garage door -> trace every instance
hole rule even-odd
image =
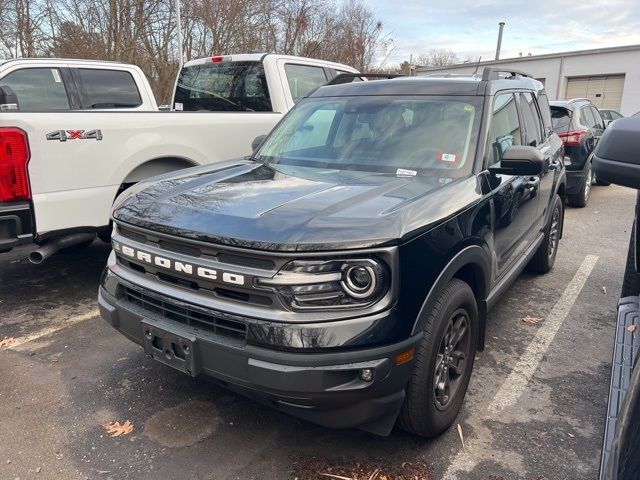
[[[625,75],[616,75],[614,76],[604,76],[578,77],[568,78],[565,99],[577,98],[588,98],[599,108],[613,109],[619,112],[621,104]]]

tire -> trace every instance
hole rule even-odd
[[[411,433],[425,437],[433,437],[448,429],[454,421],[461,407],[472,371],[476,350],[478,326],[478,311],[475,296],[469,285],[461,280],[453,278],[439,296],[432,311],[430,312],[423,331],[423,336],[416,352],[416,362],[410,379],[406,388],[406,396],[398,419],[400,427]],[[447,340],[464,321],[466,325],[464,332],[454,344],[454,350],[449,349]],[[443,355],[444,351],[454,353],[448,356],[450,366],[442,367]],[[443,381],[436,384],[435,379],[439,372]],[[455,352],[464,352],[465,357],[459,356],[455,360]],[[450,384],[447,397],[446,393],[446,383]],[[436,390],[441,394],[436,396]]]
[[[599,186],[608,186],[612,184],[609,182],[599,180],[595,172],[593,172],[593,179],[595,184]]]
[[[640,274],[636,271],[635,264],[635,250],[634,246],[635,238],[635,231],[636,225],[634,221],[629,244],[628,252],[622,288],[621,297],[634,296],[640,295]]]
[[[567,194],[567,202],[569,206],[581,208],[586,206],[590,197],[592,180],[592,166],[590,162],[587,169],[587,173],[584,178],[580,189],[577,194]]]
[[[549,272],[553,267],[557,253],[564,217],[564,208],[560,197],[556,194],[553,201],[551,214],[548,222],[544,230],[544,240],[532,258],[528,265],[528,269],[534,272],[543,274]]]
[[[94,242],[95,238],[93,238],[93,239],[85,241],[81,243],[68,247],[61,249],[60,252],[72,253],[80,251],[88,247]]]

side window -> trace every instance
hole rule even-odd
[[[522,113],[525,129],[525,145],[536,146],[543,142],[540,119],[533,95],[532,93],[527,92],[520,94],[520,104],[522,108]]]
[[[129,72],[118,70],[92,69],[77,69],[80,79],[89,108],[94,109],[103,109],[134,108],[141,105],[142,101],[138,89],[132,76]]]
[[[595,119],[591,111],[590,107],[586,106],[580,109],[580,123],[586,127],[593,128],[595,125]]]
[[[596,108],[592,106],[591,108],[592,114],[595,120],[595,126],[600,129],[604,129],[604,122],[599,112]]]
[[[0,80],[0,85],[5,85],[10,87],[18,97],[20,111],[37,111],[68,110],[70,108],[66,90],[59,70],[54,68],[25,68],[10,73]]]
[[[552,125],[550,107],[547,95],[544,93],[538,95],[538,103],[543,123],[544,129],[544,136],[546,137],[549,135]]]
[[[321,67],[291,64],[285,64],[284,67],[292,98],[296,102],[313,89],[325,84],[327,81],[325,70]]]
[[[495,97],[492,118],[491,135],[490,139],[491,145],[491,153],[489,161],[489,165],[502,161],[502,155],[507,148],[513,145],[521,145],[522,141],[515,96],[510,93],[508,94],[500,94]]]

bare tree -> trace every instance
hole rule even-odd
[[[179,63],[176,35],[174,0],[5,0],[0,0],[0,57],[50,56],[113,60],[133,63],[141,67],[149,79],[157,99],[161,102],[168,101]],[[346,63],[362,70],[370,69],[391,41],[383,35],[383,25],[362,0],[212,0],[182,0],[184,48],[186,58],[254,51],[273,52],[314,57]]]
[[[452,65],[460,62],[458,55],[453,50],[444,48],[435,48],[430,50],[426,54],[422,54],[418,56],[415,63],[417,66],[438,67]]]

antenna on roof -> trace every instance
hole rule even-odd
[[[476,69],[475,67],[474,75],[476,75],[479,67],[479,64],[481,60],[481,56],[480,55],[476,64]]]

